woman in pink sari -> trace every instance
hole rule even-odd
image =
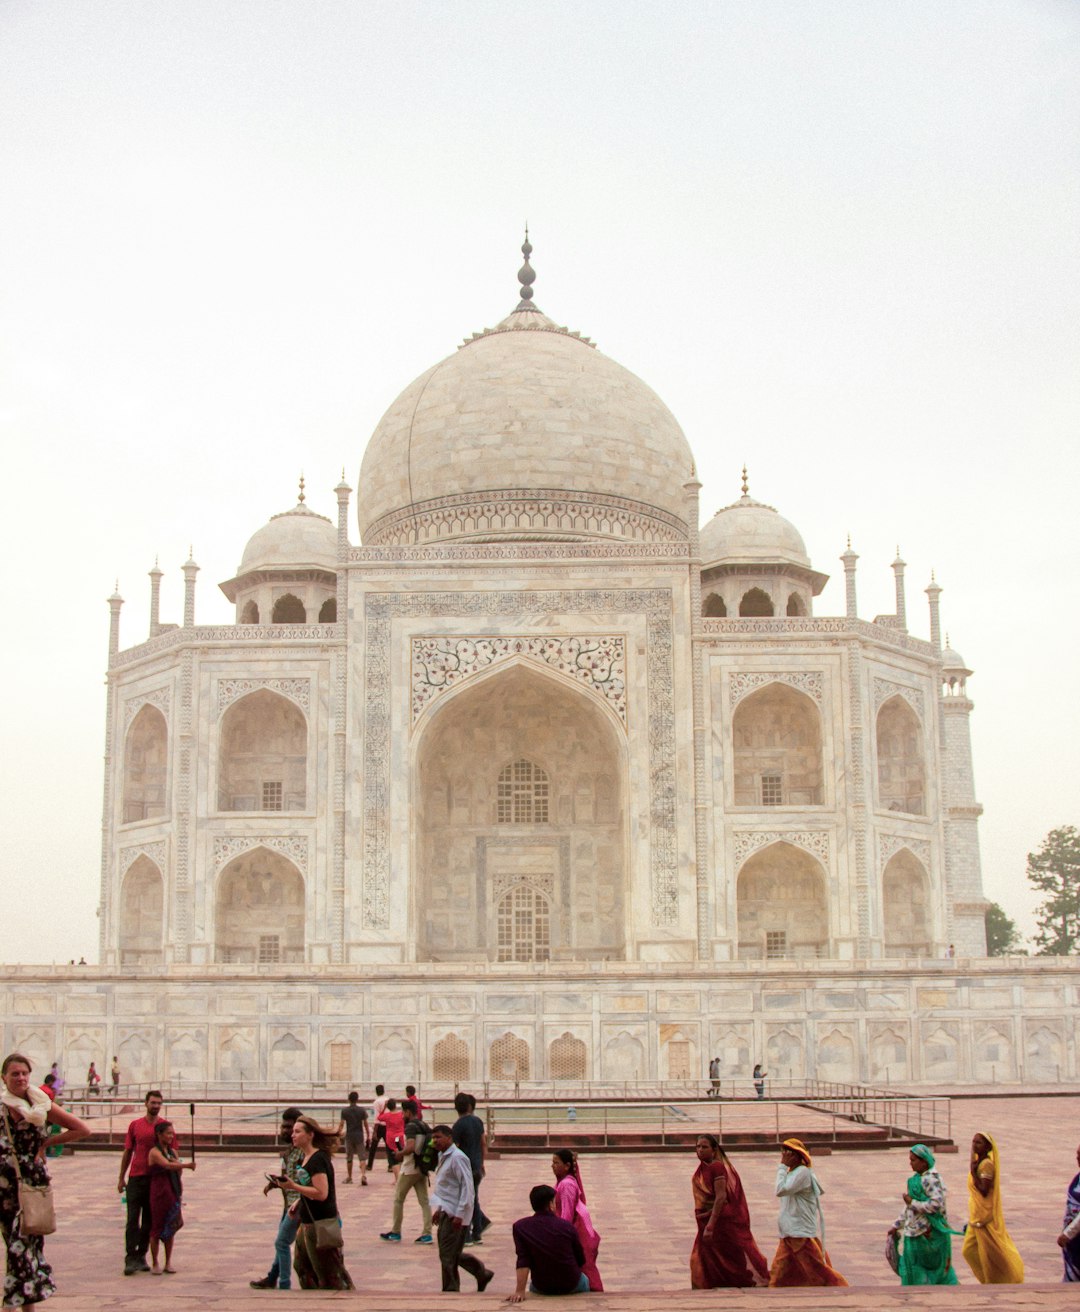
[[[553,1154],[552,1167],[556,1182],[555,1212],[560,1218],[570,1221],[574,1226],[585,1254],[584,1273],[588,1279],[590,1292],[603,1292],[603,1285],[596,1263],[600,1241],[600,1237],[593,1226],[587,1206],[576,1155],[570,1149],[559,1149]]]
[[[759,1287],[769,1285],[769,1268],[751,1233],[748,1207],[740,1179],[714,1135],[702,1135],[696,1141],[696,1152],[699,1164],[692,1180],[692,1186],[697,1232],[690,1259],[692,1289],[727,1287]]]

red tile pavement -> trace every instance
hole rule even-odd
[[[1060,1287],[1060,1254],[1054,1242],[1080,1136],[1080,1097],[955,1100],[952,1131],[963,1148],[938,1160],[951,1199],[953,1224],[961,1223],[966,1213],[966,1143],[979,1127],[994,1133],[1001,1145],[1007,1222],[1027,1265],[1028,1286],[982,1290],[960,1263],[960,1290],[901,1291],[883,1259],[884,1230],[897,1214],[908,1170],[905,1150],[835,1152],[817,1162],[824,1187],[828,1244],[834,1263],[856,1287],[849,1291],[690,1292],[687,1263],[693,1232],[689,1180],[696,1163],[691,1153],[583,1156],[582,1169],[595,1222],[603,1238],[599,1265],[611,1296],[588,1298],[574,1307],[601,1305],[615,1312],[664,1306],[673,1312],[721,1300],[733,1312],[765,1299],[774,1307],[869,1309],[907,1302],[963,1309],[991,1306],[1002,1308],[1080,1307],[1080,1290]],[[248,1291],[249,1278],[264,1275],[272,1259],[277,1207],[260,1193],[268,1158],[254,1155],[205,1156],[185,1183],[187,1225],[177,1238],[175,1278],[122,1277],[123,1213],[115,1187],[118,1155],[83,1152],[54,1165],[61,1230],[46,1241],[64,1305],[77,1312],[92,1308],[196,1307],[246,1309],[281,1296]],[[363,1296],[289,1294],[290,1306],[302,1307],[342,1298],[361,1308],[427,1309],[440,1287],[435,1248],[413,1245],[420,1217],[413,1198],[406,1202],[405,1243],[390,1246],[377,1238],[389,1225],[392,1177],[378,1164],[368,1188],[340,1187],[347,1264]],[[481,1193],[484,1207],[494,1222],[479,1253],[498,1275],[487,1295],[463,1294],[454,1304],[464,1309],[500,1302],[514,1285],[510,1223],[527,1210],[526,1194],[533,1183],[551,1180],[548,1155],[495,1159]],[[768,1256],[776,1243],[773,1155],[750,1153],[734,1156],[747,1190],[756,1236]]]

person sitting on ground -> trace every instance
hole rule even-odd
[[[590,1292],[589,1280],[584,1271],[585,1254],[574,1226],[555,1214],[556,1191],[548,1185],[536,1185],[530,1192],[529,1199],[533,1214],[515,1221],[512,1228],[516,1254],[516,1287],[507,1302],[524,1302],[527,1282],[530,1292],[556,1296]]]

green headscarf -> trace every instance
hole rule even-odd
[[[931,1150],[925,1145],[920,1143],[913,1146],[909,1150],[911,1154],[919,1157],[924,1160],[931,1169],[935,1166],[935,1158]]]

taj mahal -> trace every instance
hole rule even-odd
[[[1065,962],[987,959],[966,662],[942,641],[939,586],[931,579],[912,634],[904,562],[896,558],[894,613],[859,616],[855,551],[843,549],[844,614],[814,613],[826,581],[796,528],[743,473],[741,496],[703,518],[693,451],[676,418],[645,383],[536,307],[528,240],[516,308],[408,384],[374,429],[353,488],[312,489],[252,533],[223,588],[236,623],[196,624],[196,562],[187,560],[182,622],[160,620],[160,569],[150,572],[150,633],[122,645],[120,595],[110,605],[99,965],[61,982],[26,968],[5,977],[7,1045],[72,1064],[117,1053],[129,1079],[363,1081],[654,1081],[698,1079],[717,1054],[725,1076],[744,1077],[758,1060],[779,1076],[867,1082],[1049,1081],[1075,1078],[1077,985]]]

